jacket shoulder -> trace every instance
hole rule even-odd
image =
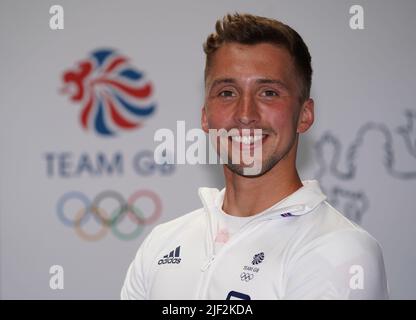
[[[162,233],[176,231],[189,227],[194,226],[194,224],[203,221],[205,212],[203,208],[200,208],[195,210],[178,217],[165,222],[158,225],[154,228],[153,232]]]
[[[320,206],[317,211],[310,216],[312,229],[310,228],[307,236],[304,243],[304,249],[314,249],[316,253],[320,252],[324,256],[337,258],[353,256],[366,255],[372,255],[380,257],[382,250],[380,245],[377,240],[364,229],[349,219],[325,201]]]
[[[142,244],[143,250],[148,253],[154,253],[158,252],[166,247],[168,247],[178,238],[189,232],[193,232],[201,228],[205,222],[205,212],[203,208],[200,208],[193,211],[168,221],[160,224],[153,228],[153,229],[147,237]]]

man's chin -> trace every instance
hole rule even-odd
[[[260,164],[256,166],[255,165],[247,166],[239,164],[235,164],[229,163],[224,165],[232,172],[242,177],[249,178],[255,178],[264,175],[268,171],[271,169],[267,170],[263,170],[265,169],[263,165],[261,164]]]

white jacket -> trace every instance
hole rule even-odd
[[[128,270],[121,293],[121,299],[325,299],[385,299],[389,297],[381,248],[375,239],[362,229],[351,222],[325,201],[325,197],[316,181],[303,181],[303,187],[270,208],[256,215],[236,233],[216,252],[214,238],[218,231],[219,220],[225,190],[220,191],[213,188],[199,188],[199,194],[204,207],[154,228],[142,244]]]

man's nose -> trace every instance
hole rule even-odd
[[[245,125],[251,125],[259,121],[260,116],[259,115],[257,106],[255,101],[251,95],[247,94],[243,96],[242,96],[239,101],[236,107],[235,116],[235,120],[238,124]]]

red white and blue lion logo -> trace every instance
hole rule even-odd
[[[63,77],[64,86],[62,92],[70,95],[71,100],[81,104],[80,122],[84,129],[94,128],[98,134],[106,136],[114,135],[121,130],[137,129],[142,126],[142,120],[154,113],[156,106],[152,98],[153,85],[145,78],[143,73],[132,67],[127,58],[121,55],[114,50],[95,50],[89,58],[78,63],[76,68],[64,72]]]

